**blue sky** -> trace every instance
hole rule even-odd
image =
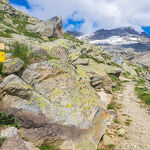
[[[100,0],[102,1],[96,0],[61,0],[10,0],[11,5],[16,8],[26,12],[33,16],[37,17],[41,19],[48,19],[54,16],[62,16],[63,20],[63,23],[65,30],[70,30],[75,31],[73,30],[89,33],[102,28],[107,29],[108,29],[127,26],[133,26],[136,30],[140,31],[144,30],[146,33],[150,35],[150,23],[148,18],[150,18],[150,3],[146,0],[139,0],[137,4],[136,0],[125,1],[119,0]],[[126,11],[126,7],[127,5],[128,11]],[[136,5],[132,5],[136,3]]]

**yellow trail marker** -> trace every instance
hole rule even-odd
[[[5,48],[5,44],[4,43],[0,43],[0,50],[4,50]]]
[[[5,52],[0,52],[0,62],[5,62]]]

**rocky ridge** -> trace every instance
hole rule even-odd
[[[130,27],[123,27],[121,28],[112,29],[108,30],[102,29],[90,34],[79,33],[74,31],[75,32],[67,32],[69,33],[77,37],[77,38],[87,40],[89,43],[101,46],[106,50],[110,52],[114,57],[122,57],[123,59],[127,59],[135,63],[137,63],[143,67],[145,65],[146,67],[150,67],[148,56],[149,56],[150,46],[150,37],[144,32],[138,33],[134,28]]]

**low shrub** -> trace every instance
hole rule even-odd
[[[60,150],[57,148],[52,146],[45,143],[44,143],[39,147],[40,149],[41,150]]]
[[[17,43],[14,43],[13,47],[12,45],[12,50],[9,52],[11,52],[13,57],[17,57],[24,61],[24,66],[25,68],[28,64],[29,66],[30,61],[29,63],[29,56],[28,58],[29,54],[29,49],[26,45],[22,45],[16,42]]]
[[[7,116],[5,113],[0,111],[0,126],[3,126],[8,125],[13,126],[17,128],[20,128],[21,127],[17,120],[15,120],[15,118],[11,115]]]
[[[8,38],[12,38],[12,36],[10,34],[0,31],[0,36],[3,37]]]
[[[122,85],[118,77],[114,76],[116,75],[109,75],[111,74],[107,75],[110,77],[113,82],[117,83],[117,85],[116,86],[112,88],[113,92],[116,92],[120,90]]]
[[[84,42],[78,39],[74,36],[68,33],[65,33],[64,38],[72,41],[77,43],[78,44],[82,44],[80,45],[84,44]]]
[[[150,105],[150,91],[147,90],[147,89],[136,86],[135,91],[136,91],[138,95],[138,99],[139,98],[147,104]]]
[[[5,138],[0,138],[0,148],[1,148],[5,140]]]
[[[100,64],[101,62],[97,59],[86,54],[83,54],[79,57],[81,58],[85,59],[83,58],[88,58],[93,60],[97,63]]]

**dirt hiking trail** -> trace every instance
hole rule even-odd
[[[119,110],[118,115],[122,117],[119,118],[121,118],[125,119],[123,117],[128,116],[129,119],[126,118],[127,122],[129,122],[129,126],[124,123],[125,120],[123,120],[122,127],[125,129],[126,133],[126,138],[121,138],[120,143],[116,144],[115,145],[115,150],[150,150],[150,115],[147,111],[146,107],[141,107],[141,100],[137,98],[135,91],[134,92],[135,87],[135,83],[131,81],[128,82],[124,83],[123,82],[124,89],[123,87],[123,92],[119,93],[121,94],[115,95],[117,96],[116,103],[117,101],[120,105],[121,103],[121,110]]]

